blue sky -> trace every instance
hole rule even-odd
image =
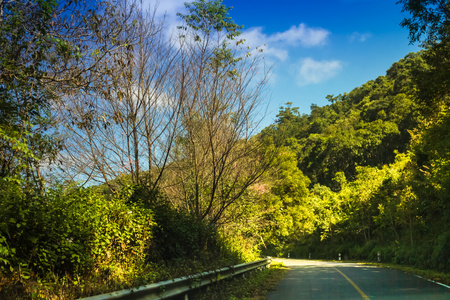
[[[224,5],[233,7],[230,14],[236,23],[244,26],[243,35],[248,45],[253,47],[266,45],[264,55],[269,63],[275,63],[269,86],[267,100],[269,104],[267,118],[263,123],[264,127],[274,122],[280,106],[287,102],[291,102],[303,113],[310,113],[310,104],[324,105],[329,104],[325,98],[329,94],[335,95],[350,91],[368,81],[382,75],[392,64],[411,52],[419,51],[418,45],[409,45],[408,31],[398,25],[407,14],[401,12],[401,6],[396,4],[396,0],[309,0],[303,1],[281,0],[223,0]],[[177,24],[176,12],[183,11],[185,0],[161,0],[158,9],[159,13],[165,12],[168,24]]]

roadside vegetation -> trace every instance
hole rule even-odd
[[[282,263],[272,262],[269,268],[261,271],[248,274],[245,279],[239,278],[232,278],[228,280],[221,281],[207,289],[200,290],[190,295],[191,298],[197,300],[228,300],[232,299],[249,300],[258,300],[267,299],[267,294],[275,289],[280,280],[285,276],[287,269]]]
[[[270,67],[265,66],[262,51],[246,47],[227,7],[219,0],[186,2],[187,14],[178,16],[185,23],[170,37],[164,23],[138,1],[95,2],[42,0],[12,1],[0,1],[0,299],[70,299],[122,289],[257,259],[262,255],[331,259],[341,252],[344,259],[376,261],[379,253],[385,262],[446,273],[450,272],[450,98],[450,90],[449,1],[402,0],[398,2],[409,15],[402,24],[411,31],[411,42],[422,42],[423,50],[393,63],[386,73],[342,95],[328,95],[329,106],[311,105],[311,114],[301,114],[291,102],[281,107],[275,123],[257,132]],[[283,273],[279,267],[249,280],[259,287]],[[247,285],[232,287],[236,298],[252,297]]]

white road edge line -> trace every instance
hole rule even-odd
[[[445,287],[450,289],[450,286],[440,283],[441,282],[431,281],[437,284]]]
[[[442,286],[450,289],[450,286],[444,284],[436,281],[424,278],[418,275],[414,275],[413,273],[413,276],[423,279],[427,280],[428,281]]]

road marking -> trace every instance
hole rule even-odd
[[[370,299],[355,283],[348,277],[342,272],[336,268],[332,268],[334,269],[342,275],[356,290],[361,295],[363,299],[367,300],[371,300]]]
[[[449,288],[450,288],[450,286],[446,285],[436,281],[432,281],[435,283],[444,287]]]
[[[414,275],[414,276],[428,281],[442,286],[450,289],[450,286],[444,284],[430,279],[424,278],[418,275]]]

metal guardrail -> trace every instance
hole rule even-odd
[[[218,269],[197,274],[160,282],[139,287],[126,290],[122,290],[80,299],[81,300],[111,300],[116,299],[139,300],[167,299],[171,297],[183,295],[193,290],[233,276],[245,273],[254,270],[267,268],[271,261],[271,258],[267,258],[261,260]]]

